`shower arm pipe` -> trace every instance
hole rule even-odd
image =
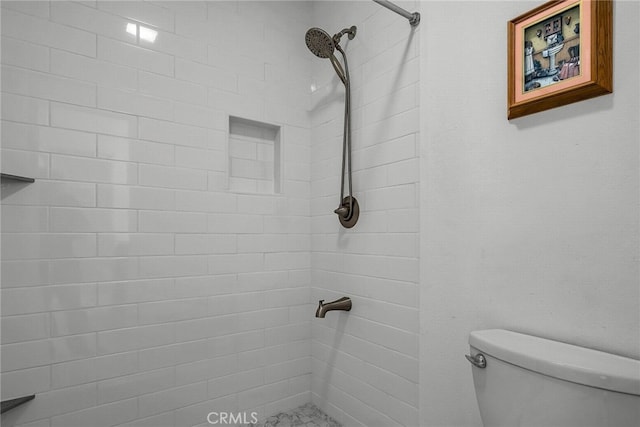
[[[350,40],[354,38],[355,34],[355,26],[350,27],[352,28],[345,28],[333,36],[333,40],[335,45],[338,45],[342,37],[346,34],[348,34]]]
[[[404,9],[389,1],[385,0],[373,0],[373,1],[390,10],[400,15],[409,20],[410,25],[414,27],[420,23],[420,13],[416,12],[412,13]]]

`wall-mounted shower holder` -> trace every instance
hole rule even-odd
[[[356,225],[359,218],[360,211],[358,202],[356,198],[351,196],[347,196],[343,198],[340,206],[333,211],[338,215],[338,218],[342,226],[346,228],[351,228]]]

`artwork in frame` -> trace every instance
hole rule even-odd
[[[613,92],[612,71],[612,0],[553,0],[519,16],[508,23],[508,120]]]

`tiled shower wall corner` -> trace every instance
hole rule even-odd
[[[2,2],[2,171],[37,178],[34,184],[2,187],[2,400],[36,392],[36,400],[3,416],[3,425],[56,426],[121,425],[185,426],[204,424],[209,411],[254,410],[269,415],[310,401],[311,358],[310,321],[314,308],[310,303],[310,81],[312,60],[304,44],[304,33],[311,23],[310,2]],[[228,190],[227,130],[230,115],[283,127],[283,183],[280,195],[239,194]],[[154,44],[126,32],[129,22],[158,32]]]
[[[314,24],[332,33],[356,24],[358,30],[354,40],[343,39],[352,79],[353,127],[353,189],[361,210],[359,223],[351,230],[341,228],[333,211],[338,205],[340,178],[344,89],[327,60],[316,59],[313,69],[313,92],[311,109],[312,131],[311,155],[312,161],[312,295],[314,300],[335,298],[347,295],[353,299],[353,308],[349,314],[330,312],[325,319],[312,323],[313,355],[312,391],[313,401],[335,419],[348,426],[418,426],[418,245],[418,194],[419,68],[418,29],[412,29],[405,19],[371,2],[321,2],[314,3]],[[420,4],[411,1],[398,3],[408,10],[415,11]]]

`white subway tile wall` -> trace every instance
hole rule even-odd
[[[266,416],[313,401],[346,426],[418,425],[418,322],[418,61],[417,36],[405,20],[370,2],[2,2],[2,171],[37,177],[32,185],[2,188],[2,399],[38,392],[37,400],[2,419],[10,426],[152,425],[156,427],[204,425],[210,411],[255,410]],[[304,32],[313,25],[331,32],[357,24],[358,37],[346,43],[353,88],[354,192],[361,204],[361,218],[355,229],[343,231],[333,213],[339,195],[343,89],[329,63],[313,56],[304,45]],[[227,145],[229,115],[281,126],[281,194],[260,195],[256,180],[247,165],[238,165],[250,180],[229,189],[229,158],[262,160],[256,146]],[[324,320],[312,320],[315,300],[351,295],[355,306],[349,315],[330,312]],[[130,22],[158,31],[154,44],[125,32]],[[408,1],[401,6],[415,10],[417,2]]]
[[[328,61],[313,57],[311,123],[312,298],[330,300],[346,295],[352,297],[353,307],[350,313],[329,312],[325,319],[312,323],[312,376],[311,385],[313,402],[338,421],[349,426],[419,426],[418,415],[419,298],[418,183],[419,81],[418,28],[412,29],[406,20],[371,2],[322,2],[314,2],[314,25],[331,33],[354,25],[358,28],[356,38],[348,42],[345,36],[342,43],[348,57],[352,83],[353,169],[353,188],[360,205],[359,223],[348,231],[341,228],[333,211],[338,204],[340,181],[344,89]],[[419,5],[415,0],[398,3],[408,10],[416,10]]]
[[[36,400],[3,416],[3,426],[189,426],[205,424],[210,411],[257,411],[262,417],[311,401],[311,243],[311,58],[304,44],[304,33],[312,24],[311,2],[2,1],[2,172],[36,177],[36,183],[2,185],[2,400],[37,392]],[[230,191],[227,137],[230,115],[281,127],[281,186],[276,194]],[[129,23],[158,32],[154,43],[127,32]]]

